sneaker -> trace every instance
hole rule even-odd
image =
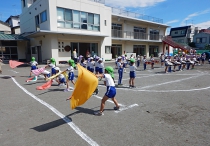
[[[114,107],[114,110],[119,110],[121,108],[119,107]]]
[[[71,90],[69,89],[65,89],[64,92],[69,92]]]
[[[99,89],[96,89],[95,91],[95,95],[98,95],[99,91]]]
[[[94,115],[99,116],[105,115],[103,114],[105,113],[98,111],[94,112]]]

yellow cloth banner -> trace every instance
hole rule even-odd
[[[97,87],[98,85],[98,80],[94,74],[78,64],[77,63],[78,73],[78,78],[75,85],[75,88],[72,94],[70,102],[71,104],[71,108],[73,109],[83,104],[90,98]]]

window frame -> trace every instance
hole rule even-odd
[[[101,24],[100,19],[100,14],[90,13],[83,11],[76,10],[63,8],[61,7],[57,7],[57,27],[60,28],[74,29],[87,30],[100,32],[100,28]],[[72,13],[72,22],[70,19],[70,21],[66,19],[66,15],[65,12],[68,11],[68,10],[72,12],[71,15]],[[62,10],[63,10],[63,19],[58,19],[58,15],[59,9]],[[76,13],[75,14],[75,16],[74,16],[74,12],[76,12],[80,12],[77,14],[79,14],[78,19],[76,22],[74,18],[75,17],[76,15]],[[82,23],[82,14],[85,13],[86,19],[87,22],[83,21]],[[89,14],[92,14],[93,18],[92,19],[93,23],[88,20],[89,16]],[[98,20],[96,19],[98,22],[98,24],[94,24],[94,23],[95,18],[93,17],[97,15],[98,16]],[[64,25],[59,26],[63,21]],[[69,26],[71,27],[67,27],[67,26],[71,25]],[[77,22],[78,21],[80,22]],[[67,24],[68,22],[68,25]]]
[[[105,46],[105,54],[112,54],[111,51],[111,46]],[[108,48],[109,51],[107,51]]]
[[[47,10],[44,10],[44,11],[40,13],[40,23],[43,23],[47,21]],[[45,14],[46,16],[46,20],[42,20],[42,16],[44,15],[41,14]],[[43,18],[44,18],[45,17],[43,17]]]

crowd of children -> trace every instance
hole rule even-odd
[[[69,81],[75,86],[74,77],[74,71],[76,67],[75,63],[78,63],[85,68],[96,75],[100,80],[104,77],[104,85],[108,88],[101,102],[101,106],[99,111],[94,113],[96,115],[103,115],[103,111],[104,109],[105,103],[108,99],[112,99],[116,106],[114,109],[117,110],[120,108],[115,97],[116,93],[114,77],[114,70],[111,66],[104,67],[103,59],[97,56],[95,58],[91,57],[87,58],[87,61],[83,56],[79,56],[78,61],[70,60],[68,62],[69,67],[65,71],[61,71],[59,67],[56,66],[56,62],[54,58],[51,58],[50,63],[46,67],[45,65],[45,70],[42,74],[47,78],[56,74],[59,74],[55,79],[59,86],[62,85],[66,85],[65,92],[70,91]],[[152,54],[148,61],[145,54],[144,56],[137,55],[136,59],[132,54],[128,59],[127,55],[123,55],[116,58],[116,68],[118,71],[119,78],[118,79],[118,86],[124,85],[122,83],[123,73],[126,73],[126,69],[129,64],[129,77],[130,75],[129,84],[129,88],[135,88],[134,79],[135,81],[136,74],[135,72],[142,62],[144,70],[146,70],[147,64],[151,64],[151,69],[155,69],[154,68],[155,61],[156,62]],[[185,69],[193,69],[196,64],[204,64],[205,59],[205,55],[176,55],[172,57],[161,54],[160,58],[161,60],[161,66],[162,68],[165,62],[165,73],[171,72],[172,65],[174,72],[178,70],[181,71]],[[36,62],[33,56],[30,65],[31,63],[31,70],[30,74],[31,76],[32,70],[37,69],[38,62]],[[49,66],[51,69],[51,73],[46,70]],[[67,77],[62,73],[68,72]],[[68,101],[71,97],[67,99]],[[98,92],[98,89],[95,90]],[[136,63],[137,61],[137,67]]]

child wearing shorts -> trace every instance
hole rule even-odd
[[[74,60],[70,60],[68,61],[69,65],[69,66],[70,67],[65,70],[69,72],[68,75],[68,79],[66,83],[67,87],[64,91],[65,92],[66,92],[70,91],[69,86],[69,81],[71,81],[73,85],[75,85],[74,78],[74,67],[75,65]]]
[[[58,75],[58,77],[56,79],[57,83],[58,81],[58,86],[60,86],[66,84],[66,80],[64,75],[62,74]],[[61,72],[59,67],[55,67],[54,70],[55,68],[56,74],[57,74]]]
[[[136,60],[132,59],[130,61],[130,68],[129,66],[130,72],[130,77],[129,84],[130,86],[128,87],[133,88],[135,87],[134,84],[134,80],[136,76],[135,74],[135,70],[138,68],[135,66],[135,61]]]
[[[32,57],[30,64],[31,65],[30,78],[32,75],[32,70],[36,70],[37,68],[38,63],[35,61],[35,57]]]
[[[87,68],[90,72],[94,73],[94,65],[93,58],[91,56],[90,59],[88,63],[87,64]]]
[[[113,80],[114,76],[113,71],[114,73],[114,69],[111,67],[109,66],[105,68],[105,73],[103,74],[96,75],[97,77],[101,77],[105,78],[104,85],[107,86],[107,90],[102,100],[101,99],[101,103],[100,110],[95,112],[94,111],[94,115],[100,116],[105,114],[103,114],[103,113],[105,105],[105,103],[108,99],[112,99],[112,100],[116,106],[115,105],[114,110],[119,110],[119,108],[120,108],[116,99],[115,100],[116,90],[115,85]]]

